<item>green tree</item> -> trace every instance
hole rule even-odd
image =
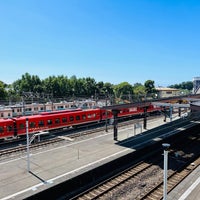
[[[70,87],[70,83],[67,77],[63,76],[51,76],[47,78],[43,81],[44,94],[45,93],[48,97],[48,95],[54,97],[54,98],[58,98],[67,97],[65,96],[69,95],[71,86]]]
[[[0,81],[0,98],[1,100],[5,100],[7,96],[7,92],[5,88],[6,88],[6,84],[4,82]]]
[[[114,89],[116,97],[121,99],[125,100],[125,99],[130,101],[132,96],[133,96],[133,89],[132,85],[127,82],[123,82],[119,84],[114,87]]]
[[[170,85],[169,87],[172,88],[180,89],[187,90],[191,91],[193,88],[193,82],[191,81],[186,81],[188,82],[183,82],[179,84]]]
[[[141,84],[137,83],[135,85],[134,83],[133,90],[134,95],[139,96],[144,96],[146,93],[145,86]]]
[[[32,76],[28,73],[24,73],[26,74],[22,75],[21,79],[19,79],[12,84],[13,88],[16,93],[22,94],[24,92],[30,92],[37,93],[37,92],[39,93],[43,91],[42,82],[38,76],[36,75],[32,75]]]
[[[96,84],[95,79],[93,78],[87,77],[85,80],[84,85],[86,93],[87,96],[90,97],[94,95],[95,94]]]
[[[44,93],[49,94],[51,94],[51,96],[54,96],[54,88],[55,90],[53,81],[55,78],[55,76],[49,76],[49,77],[45,79],[42,81],[44,90]]]
[[[104,83],[105,82],[101,81],[96,84],[95,97],[99,97],[100,95],[105,93],[104,84]]]
[[[145,93],[146,91],[147,95],[153,95],[157,92],[156,91],[154,84],[154,81],[152,80],[148,80],[144,83],[145,89]]]
[[[71,77],[70,76],[69,82],[71,87],[70,90],[70,95],[73,96],[78,95],[79,91],[80,91],[80,87],[81,87],[79,83],[78,85],[78,80],[76,76],[75,75]]]

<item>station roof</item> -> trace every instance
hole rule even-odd
[[[200,101],[197,102],[189,104],[191,105],[191,110],[196,111],[200,111]]]
[[[102,109],[111,110],[116,110],[124,108],[139,107],[145,107],[150,105],[151,104],[150,100],[149,102],[143,102],[131,103],[123,104],[119,104],[108,106],[103,106]]]
[[[196,95],[178,96],[168,97],[161,99],[157,99],[149,100],[142,102],[129,103],[123,104],[119,104],[108,106],[104,106],[100,109],[111,110],[118,110],[123,108],[140,107],[145,107],[150,105],[151,104],[157,105],[160,106],[169,106],[176,107],[189,108],[190,106],[190,104],[180,104],[176,103],[172,104],[166,102],[173,100],[187,100],[192,102],[193,101],[200,101],[200,94],[198,95],[194,94]],[[160,104],[163,103],[162,105]]]
[[[157,106],[164,107],[164,106],[166,107],[170,107],[185,108],[190,108],[190,104],[182,104],[176,103],[172,104],[170,103],[156,102],[152,102],[152,104]]]
[[[192,102],[200,101],[200,98],[185,98],[185,100]]]

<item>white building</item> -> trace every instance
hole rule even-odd
[[[96,101],[92,100],[87,100],[83,101],[78,101],[70,102],[64,101],[55,103],[51,102],[43,103],[38,103],[24,104],[26,103],[17,104],[9,106],[0,106],[0,118],[7,118],[16,117],[24,115],[32,115],[37,114],[41,112],[49,111],[64,110],[74,108],[90,109],[91,108],[96,107]]]
[[[6,106],[0,106],[0,118],[8,118],[12,117],[12,109]]]

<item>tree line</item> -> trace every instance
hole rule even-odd
[[[61,98],[69,99],[70,98],[92,98],[96,99],[105,98],[124,100],[130,101],[137,100],[142,100],[139,98],[143,98],[149,95],[153,97],[156,92],[153,80],[147,80],[144,84],[140,83],[136,83],[133,85],[127,82],[123,82],[119,84],[115,85],[108,82],[96,82],[94,78],[89,77],[83,78],[77,78],[75,75],[69,78],[63,75],[57,76],[50,76],[42,80],[36,75],[31,75],[28,73],[24,73],[21,78],[15,81],[11,84],[7,84],[0,81],[0,96],[1,100],[5,100],[9,101],[11,99],[19,100],[23,97],[36,98],[41,98],[49,100]],[[172,87],[186,88],[191,91],[191,82],[186,82],[180,86],[181,85],[169,86]]]
[[[171,88],[175,88],[178,89],[191,91],[193,88],[193,82],[191,81],[186,81],[188,82],[183,82],[179,84],[170,85],[169,87]]]

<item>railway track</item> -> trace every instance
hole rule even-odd
[[[94,186],[70,199],[77,200],[82,200],[103,199],[105,200],[110,199],[114,199],[116,200],[121,199],[132,200],[130,199],[139,200],[143,199],[152,200],[161,200],[163,197],[163,163],[162,148],[155,153],[150,155],[143,161],[132,167],[125,170]],[[195,134],[187,135],[187,137],[183,137],[176,142],[171,143],[172,148],[169,152],[169,158],[168,181],[168,192],[172,190],[175,187],[187,176],[197,167],[200,165],[200,146],[199,144],[200,134],[196,132]]]
[[[22,146],[13,147],[8,149],[2,150],[0,150],[0,157],[1,159],[6,158],[12,157],[13,156],[11,155],[16,156],[20,153],[24,153],[26,151],[27,147],[26,145],[20,145]],[[34,150],[36,149],[50,145],[50,144],[59,143],[65,140],[61,138],[54,138],[54,139],[43,141],[40,143],[33,144],[29,145],[30,150],[31,149],[35,149]]]
[[[187,165],[186,165],[173,173],[168,177],[168,192],[172,191],[181,181],[185,178],[195,169],[200,165],[200,158],[198,158],[191,163],[187,163]],[[163,190],[163,182],[161,182],[150,191],[147,194],[141,195],[139,199],[154,200],[160,200],[164,197],[162,196]]]

